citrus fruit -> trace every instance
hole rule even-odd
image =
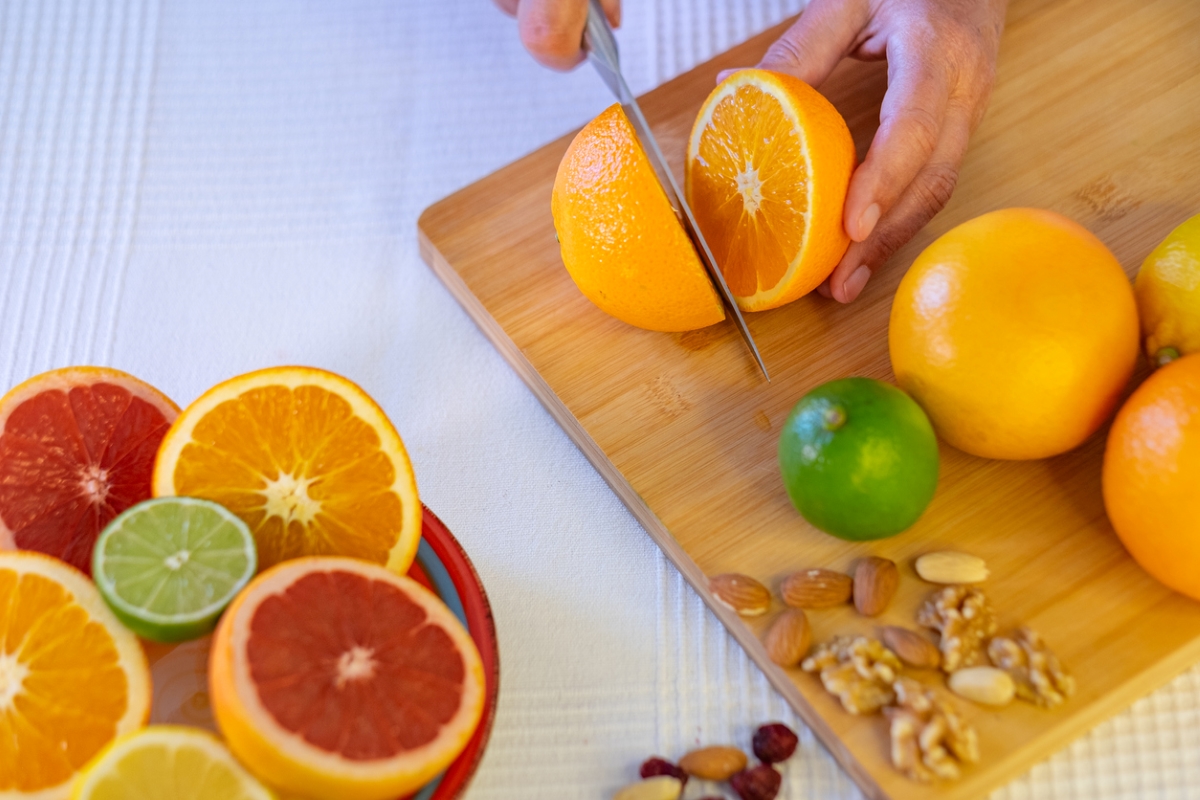
[[[420,538],[421,511],[413,470],[401,438],[378,405],[360,388],[345,378],[322,370],[303,367],[275,367],[242,375],[215,386],[185,409],[163,439],[155,466],[153,488],[155,496],[183,495],[208,499],[223,505],[247,523],[255,537],[260,570],[297,556],[331,554],[360,557],[404,574],[414,558]]]
[[[552,193],[551,209],[564,265],[583,295],[605,312],[629,324],[656,331],[685,331],[712,325],[724,319],[723,306],[683,226],[676,215],[620,104],[614,104],[586,125],[570,144],[559,166]]]
[[[806,83],[791,76],[759,69],[737,70],[715,88],[703,105],[689,138],[686,165],[686,193],[689,204],[739,307],[750,312],[783,306],[816,288],[835,268],[850,243],[842,223],[845,200],[856,159],[854,143],[844,119],[828,100]]]
[[[123,510],[150,496],[153,464],[158,445],[179,409],[160,391],[119,370],[96,367],[71,367],[43,373],[25,381],[0,398],[0,549],[29,549],[55,556],[89,573],[94,542],[104,526]]]
[[[1179,225],[1151,252],[1142,265],[1135,281],[1135,287],[1145,351],[1153,363],[1161,364],[1185,354],[1200,351],[1200,215],[1196,215]]]
[[[938,238],[917,257],[897,289],[890,317],[889,349],[896,380],[927,412],[939,436],[952,445],[973,455],[1001,459],[1035,459],[1055,455],[1076,447],[1101,426],[1113,412],[1134,369],[1138,348],[1137,310],[1130,282],[1112,253],[1085,228],[1058,214],[1047,210],[1014,208],[988,213],[957,226]]]
[[[785,487],[794,506],[811,525],[848,541],[876,539],[900,533],[913,525],[931,501],[936,488],[939,459],[936,438],[925,412],[907,395],[896,387],[870,378],[854,377],[828,382],[805,394],[789,413],[779,441],[779,461]]]
[[[1180,358],[1155,371],[1128,399],[1117,414],[1108,436],[1102,472],[1103,497],[1110,521],[1129,552],[1144,569],[1167,586],[1200,601],[1200,352]]]
[[[289,561],[259,575],[234,602],[217,627],[210,658],[210,689],[216,721],[235,755],[271,785],[309,797],[356,800],[392,798],[424,785],[450,764],[467,743],[480,719],[484,698],[483,666],[476,647],[460,623],[435,595],[412,580],[363,561],[333,557],[314,557]]]
[[[79,571],[60,561],[35,552],[0,552],[0,797],[54,800],[67,797],[75,774],[112,739],[143,726],[149,714],[151,695],[150,675],[145,655],[135,635],[123,627],[105,605],[92,583]]]
[[[196,638],[212,630],[219,615],[256,573],[257,561],[253,538],[245,522],[218,504],[197,498],[167,497],[147,500],[125,511],[106,527],[97,541],[93,559],[93,578],[104,600],[124,624],[143,638],[161,642],[175,642]]]
[[[77,782],[71,796],[72,800],[208,800],[274,800],[275,796],[237,763],[224,744],[211,734],[196,728],[156,724],[116,740],[89,764]]]

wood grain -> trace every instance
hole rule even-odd
[[[1190,0],[1013,0],[1002,45],[997,83],[987,117],[972,141],[952,203],[872,280],[859,300],[846,308],[815,295],[747,320],[775,380],[763,383],[730,324],[684,334],[651,333],[627,326],[599,312],[578,293],[560,263],[549,211],[550,189],[570,134],[427,209],[419,223],[422,255],[687,579],[858,784],[871,798],[979,798],[1200,658],[1200,606],[1151,581],[1126,555],[1104,517],[1099,476],[1105,431],[1067,455],[1036,462],[987,462],[943,446],[941,483],[930,509],[910,532],[873,545],[844,543],[813,530],[791,509],[779,478],[775,452],[779,428],[792,405],[806,390],[833,378],[860,374],[890,380],[886,330],[892,295],[902,274],[923,247],[952,226],[991,209],[1018,205],[1052,208],[1084,223],[1113,250],[1130,275],[1165,233],[1200,208],[1200,5]],[[889,767],[884,721],[845,714],[811,676],[772,665],[758,639],[774,615],[747,623],[712,601],[704,575],[740,571],[774,586],[790,571],[815,565],[850,570],[856,558],[872,553],[901,564],[901,589],[889,612],[874,621],[860,618],[849,608],[810,613],[816,641],[844,631],[871,632],[876,624],[908,624],[928,589],[911,570],[916,555],[947,546],[985,557],[994,577],[986,586],[1006,625],[1026,621],[1040,631],[1077,675],[1080,690],[1065,708],[1051,713],[1020,703],[1000,711],[968,709],[981,734],[983,761],[956,783],[924,788]],[[720,69],[755,63],[782,25],[644,95],[643,107],[677,174],[691,122]],[[862,156],[874,133],[887,75],[884,65],[844,62],[822,89],[847,118]]]

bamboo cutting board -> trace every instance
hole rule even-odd
[[[1200,605],[1163,589],[1131,562],[1106,521],[1099,487],[1104,430],[1069,455],[1036,462],[988,462],[943,446],[940,487],[927,513],[909,533],[877,543],[848,544],[811,529],[790,506],[780,480],[775,455],[780,426],[798,397],[821,382],[855,374],[891,380],[886,333],[892,294],[912,259],[935,237],[962,221],[996,208],[1019,205],[1053,208],[1082,222],[1110,246],[1131,276],[1152,247],[1179,222],[1200,210],[1200,4],[1187,0],[1012,0],[989,114],[972,142],[955,196],[947,208],[873,278],[860,299],[846,308],[815,295],[747,319],[775,380],[763,383],[730,323],[680,335],[641,331],[602,314],[578,293],[561,265],[549,210],[552,181],[570,134],[427,209],[419,221],[422,255],[712,609],[870,798],[979,798],[1200,659]],[[993,572],[986,588],[1005,628],[1022,621],[1039,630],[1077,677],[1079,691],[1063,708],[1050,712],[1019,702],[996,712],[961,702],[981,734],[982,762],[957,782],[929,788],[909,781],[890,767],[884,718],[849,716],[809,675],[775,666],[767,659],[759,637],[774,614],[747,623],[713,602],[703,576],[736,570],[774,586],[790,571],[819,565],[848,571],[857,557],[877,553],[901,564],[902,590],[883,619],[865,621],[848,608],[810,613],[816,641],[889,623],[913,625],[914,610],[930,589],[911,570],[916,555],[947,546],[985,557]],[[663,85],[643,97],[643,108],[678,174],[691,122],[720,69],[754,64],[782,25]],[[884,65],[845,62],[822,89],[849,120],[861,157],[874,132],[887,75]]]

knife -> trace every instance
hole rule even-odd
[[[583,39],[583,48],[588,58],[620,103],[635,131],[667,197],[690,237],[703,265],[721,297],[723,303],[767,381],[771,382],[769,374],[754,340],[687,202],[686,203],[638,104],[620,71],[617,46],[614,35],[599,0],[590,0],[587,21]]]

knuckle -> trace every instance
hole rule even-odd
[[[925,153],[932,153],[940,138],[941,127],[940,123],[928,109],[914,106],[909,108],[904,112],[909,130],[905,134]]]
[[[931,218],[941,210],[948,202],[956,186],[958,178],[958,170],[949,165],[935,164],[926,167],[914,183],[913,188],[920,207],[926,215],[925,221]]]
[[[793,67],[801,63],[803,56],[802,50],[790,37],[785,35],[770,45],[763,58],[761,63],[773,68],[786,67]]]
[[[571,59],[580,49],[580,37],[573,36],[571,31],[557,21],[539,16],[533,16],[522,21],[520,28],[521,42],[535,55],[561,60]]]

